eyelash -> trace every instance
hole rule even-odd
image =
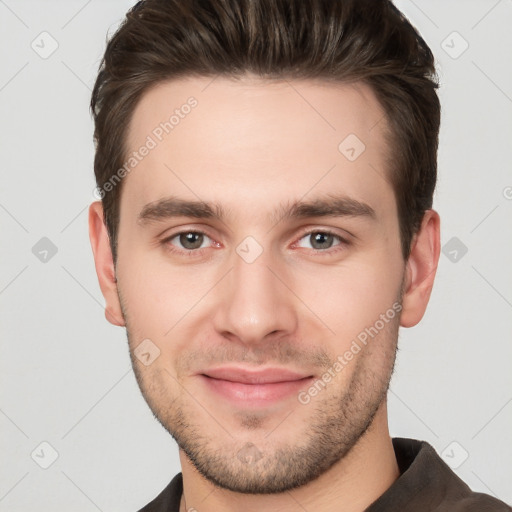
[[[331,255],[345,248],[350,245],[349,241],[333,231],[320,229],[314,229],[302,233],[301,235],[293,245],[295,245],[305,237],[314,234],[322,234],[328,236],[332,236],[337,239],[340,243],[330,248],[322,250],[310,249],[319,256],[327,255]],[[211,239],[208,234],[203,231],[197,230],[183,230],[163,239],[161,243],[165,246],[168,251],[180,255],[184,255],[188,257],[193,257],[200,256],[205,248],[197,249],[178,249],[169,242],[183,234],[187,234],[191,233],[204,235]]]

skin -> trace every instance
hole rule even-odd
[[[145,93],[133,114],[126,143],[130,151],[140,147],[154,128],[192,95],[199,103],[125,178],[121,196],[118,257],[114,266],[100,202],[92,203],[89,213],[90,236],[108,321],[126,327],[134,370],[143,395],[159,421],[178,440],[184,485],[181,510],[215,511],[306,510],[359,512],[376,500],[399,476],[387,422],[386,393],[393,369],[399,326],[412,327],[422,319],[430,296],[439,257],[439,216],[433,209],[426,212],[407,263],[402,258],[395,195],[386,177],[386,159],[393,154],[386,143],[386,118],[371,89],[362,84],[336,85],[313,81],[267,82],[249,75],[238,81],[225,78],[187,78],[158,85]],[[208,389],[199,374],[206,369],[229,363],[261,368],[279,365],[319,379],[362,332],[395,304],[402,310],[379,331],[308,404],[301,404],[295,394],[261,408],[248,402],[236,405]],[[278,206],[332,196],[346,196],[370,206],[376,215],[313,216],[292,219],[275,212]],[[193,218],[186,216],[139,220],[142,209],[170,196],[219,204],[226,211],[223,218]],[[367,146],[355,161],[349,161],[337,147],[352,132]],[[148,367],[134,356],[134,349],[147,338],[161,353]],[[247,236],[253,237],[263,252],[250,264],[236,251]],[[203,232],[195,250],[178,232]],[[248,462],[240,454],[249,449],[258,455]],[[317,239],[315,233],[328,230],[336,236]]]

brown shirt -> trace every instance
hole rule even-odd
[[[472,492],[468,486],[458,477],[427,442],[401,438],[393,438],[393,445],[400,472],[400,476],[388,490],[363,512],[425,512],[429,511],[444,512],[512,512],[512,508],[503,502],[486,494]],[[183,489],[182,475],[180,472],[159,495],[138,512],[179,512],[180,502]]]

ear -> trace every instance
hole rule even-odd
[[[420,229],[413,238],[411,252],[406,265],[406,271],[402,302],[400,325],[404,327],[411,327],[419,323],[425,312],[431,293],[437,268],[440,252],[440,219],[438,213],[433,210],[426,210]]]
[[[119,326],[125,326],[125,322],[123,316],[119,300],[115,270],[108,234],[104,221],[103,209],[100,201],[96,201],[89,206],[89,236],[94,256],[96,272],[98,277],[100,287],[106,302],[105,312],[105,316],[108,321],[114,325]]]

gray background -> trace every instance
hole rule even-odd
[[[93,199],[93,127],[87,106],[108,30],[111,34],[132,2],[125,0],[54,1],[0,0],[1,67],[0,76],[0,170],[3,179],[0,194],[1,249],[0,296],[2,341],[0,403],[0,511],[134,511],[154,497],[180,469],[176,444],[156,421],[142,399],[131,370],[124,330],[106,323],[87,233],[87,207]],[[512,503],[512,347],[512,241],[511,230],[512,202],[512,0],[401,1],[397,4],[421,31],[438,58],[443,116],[439,162],[440,179],[434,203],[442,218],[442,241],[444,248],[429,309],[420,326],[401,331],[398,361],[390,395],[390,427],[392,435],[429,440],[471,487]]]

